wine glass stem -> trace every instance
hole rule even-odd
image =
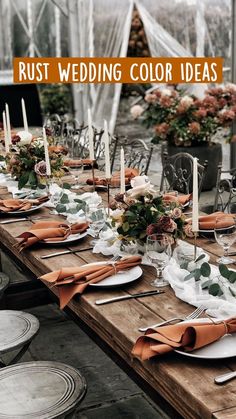
[[[228,257],[229,246],[223,246],[224,252],[224,257]]]
[[[156,267],[157,277],[159,280],[162,279],[163,279],[163,268]]]

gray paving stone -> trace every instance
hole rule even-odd
[[[40,321],[40,331],[32,343],[29,349],[22,359],[22,361],[40,360],[57,361],[66,363],[79,369],[87,381],[88,389],[86,396],[79,408],[76,418],[81,419],[93,419],[128,418],[137,419],[142,417],[146,419],[157,418],[168,418],[161,409],[152,404],[148,398],[136,384],[71,320],[58,309],[56,305],[52,304],[46,306],[36,307],[27,311],[37,316]]]
[[[151,405],[147,399],[140,395],[138,395],[125,400],[121,400],[116,402],[109,405],[105,405],[97,407],[84,411],[80,411],[80,408],[75,415],[75,419],[109,419],[113,418],[140,419],[167,419],[168,417],[163,412],[163,411]]]

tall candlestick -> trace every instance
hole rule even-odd
[[[6,119],[7,136],[7,141],[8,147],[10,146],[11,142],[11,132],[10,117],[8,104],[6,103],[5,105]]]
[[[3,111],[2,115],[3,119],[3,124],[4,134],[5,146],[5,150],[7,154],[9,151],[8,135],[7,129],[6,118],[5,111]]]
[[[43,128],[43,138],[44,144],[45,156],[46,170],[46,174],[48,177],[51,176],[51,168],[48,149],[48,144],[46,135],[46,131],[44,127]]]
[[[27,132],[29,131],[28,126],[27,116],[26,111],[24,99],[23,98],[21,99],[22,111],[23,119],[24,131],[28,131]]]
[[[91,112],[89,108],[88,111],[88,128],[89,146],[89,155],[90,160],[94,160],[95,159],[94,154],[94,150],[93,133],[92,123]]]
[[[198,198],[198,163],[197,158],[194,158],[193,161],[193,192],[192,197],[193,195],[192,218],[192,231],[196,233],[197,231],[198,233],[199,225],[198,219],[199,217]]]
[[[122,146],[120,153],[120,193],[125,193],[125,169],[124,154],[124,150]]]
[[[104,120],[104,134],[105,152],[105,173],[106,179],[110,179],[111,177],[110,162],[110,158],[109,141],[109,136],[108,131],[107,122],[108,121]]]

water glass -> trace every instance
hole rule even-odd
[[[82,161],[78,160],[75,160],[71,162],[69,169],[72,176],[75,182],[75,184],[73,184],[73,189],[80,189],[81,187],[80,183],[79,185],[79,180],[81,176],[83,173],[83,165]]]
[[[228,255],[229,248],[231,247],[236,240],[236,220],[234,216],[230,218],[227,214],[225,217],[223,216],[216,218],[214,233],[216,241],[223,249],[224,253],[223,256],[218,259],[217,262],[223,264],[229,264],[234,262],[234,259],[230,258]],[[226,225],[227,227],[222,227]],[[230,224],[230,220],[232,220],[231,222]]]
[[[155,268],[157,273],[157,278],[151,284],[156,287],[161,287],[169,285],[167,281],[164,280],[163,275],[163,271],[166,266],[171,258],[172,252],[171,245],[169,237],[165,234],[154,234],[147,237],[146,246],[146,250],[147,256],[150,261]]]

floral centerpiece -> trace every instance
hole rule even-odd
[[[213,136],[219,128],[230,126],[230,125],[236,118],[236,85],[229,84],[224,87],[216,87],[208,89],[202,99],[198,99],[193,95],[186,95],[184,91],[178,90],[174,88],[157,89],[146,95],[145,98],[146,108],[141,108],[139,104],[132,108],[131,112],[134,117],[142,116],[143,123],[148,127],[153,127],[155,134],[152,141],[155,143],[162,141],[167,141],[169,145],[191,147],[189,146],[203,145],[211,142]]]
[[[31,133],[23,131],[12,136],[10,150],[5,158],[6,162],[6,172],[11,174],[18,182],[19,189],[23,188],[25,185],[29,185],[30,187],[35,188],[40,184],[45,183],[46,177],[46,168],[44,144],[42,138],[34,138]],[[48,147],[52,176],[55,177],[60,177],[64,175],[63,162],[63,154],[67,153],[63,147],[51,145]]]
[[[175,203],[166,203],[162,196],[157,193],[146,176],[137,176],[131,180],[131,189],[125,194],[118,194],[115,198],[111,205],[112,209],[112,225],[116,228],[119,235],[119,239],[123,242],[135,242],[140,245],[144,245],[148,235],[165,233],[169,235],[173,243],[177,237],[181,237],[185,234],[184,217],[180,207]]]

